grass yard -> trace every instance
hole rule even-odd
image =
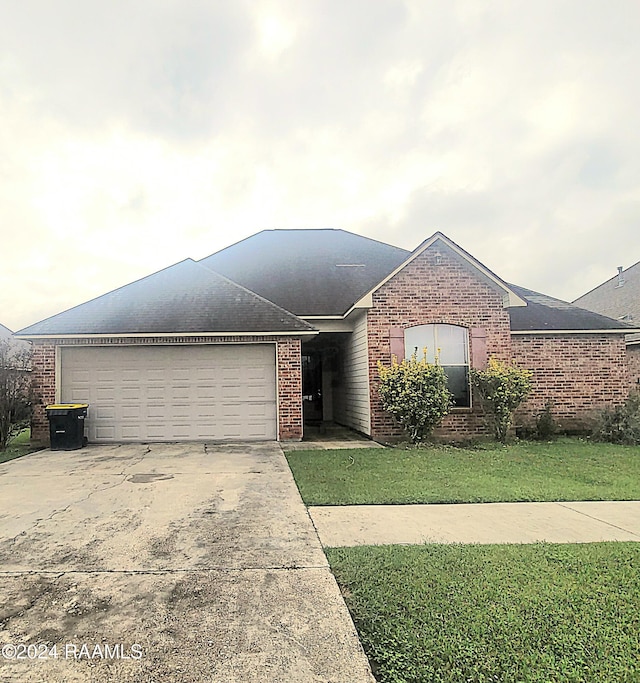
[[[4,463],[32,452],[39,449],[34,449],[30,444],[30,430],[26,429],[11,441],[5,451],[0,451],[0,463]]]
[[[640,447],[621,446],[591,442],[577,439],[561,439],[552,443],[520,442],[507,446],[489,444],[473,448],[438,446],[415,449],[359,449],[324,451],[290,451],[286,457],[306,505],[387,504],[534,501],[589,500],[640,500]]]
[[[381,683],[481,683],[496,682],[631,683],[640,679],[640,543],[600,543],[579,545],[429,546],[393,546],[329,549],[327,553],[376,676]]]

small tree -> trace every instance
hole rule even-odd
[[[425,439],[442,420],[453,404],[453,398],[447,387],[447,378],[443,369],[438,363],[432,364],[426,361],[426,356],[419,361],[414,353],[411,359],[398,363],[394,355],[391,367],[386,367],[379,360],[378,367],[380,382],[378,390],[384,409],[392,415],[405,431],[414,445]]]
[[[476,388],[485,412],[489,415],[496,438],[502,442],[506,442],[512,423],[513,413],[531,391],[532,386],[531,381],[532,375],[531,371],[491,358],[485,370],[471,370],[471,377],[472,385]]]
[[[31,375],[30,371],[31,359],[31,349],[27,346],[19,346],[9,340],[0,340],[0,451],[4,451],[12,437],[28,426],[31,409]]]

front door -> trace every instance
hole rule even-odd
[[[303,412],[304,422],[308,424],[313,424],[322,422],[323,418],[322,395],[322,363],[320,350],[312,349],[304,349],[302,356],[302,382],[303,404]]]

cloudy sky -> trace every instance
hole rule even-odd
[[[409,249],[439,229],[508,281],[571,300],[640,258],[640,2],[633,0],[197,0],[0,0],[0,321],[15,330],[187,257],[200,258],[264,228],[339,227]]]

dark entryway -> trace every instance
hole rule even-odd
[[[307,342],[302,344],[302,377],[303,415],[305,425],[316,426],[320,425],[324,422],[330,422],[334,419],[333,408],[333,396],[334,390],[339,384],[341,350],[348,333],[324,333]]]
[[[303,349],[302,358],[303,413],[304,424],[319,424],[323,418],[322,391],[322,354],[320,350],[315,348]]]

